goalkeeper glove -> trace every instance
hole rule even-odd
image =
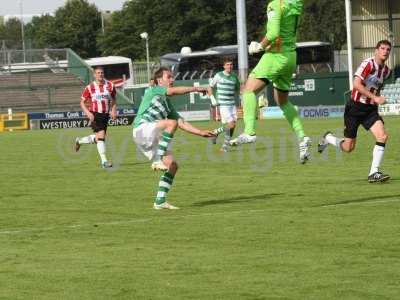
[[[249,54],[251,55],[257,53],[258,53],[264,50],[264,49],[261,43],[254,41],[252,41],[249,46],[248,49]]]

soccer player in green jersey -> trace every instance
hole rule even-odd
[[[266,26],[266,34],[260,43],[252,41],[249,47],[249,53],[252,54],[265,51],[257,66],[251,72],[243,90],[243,100],[245,131],[230,143],[233,145],[256,142],[256,134],[255,127],[257,111],[257,103],[256,94],[262,90],[269,82],[273,83],[275,100],[282,110],[284,115],[298,138],[300,154],[300,162],[305,163],[310,156],[309,149],[311,142],[310,138],[305,135],[302,123],[296,109],[288,99],[288,93],[292,81],[292,77],[296,67],[296,32],[299,18],[302,12],[303,6],[303,0],[273,0],[268,4],[267,11],[268,20]]]
[[[175,109],[168,96],[179,95],[195,92],[206,93],[208,89],[200,87],[173,87],[174,78],[170,70],[165,67],[161,67],[154,73],[155,86],[150,87],[144,96],[134,122],[133,135],[134,140],[140,150],[149,160],[153,161],[152,168],[165,171],[161,177],[159,182],[157,195],[153,207],[156,209],[178,209],[166,201],[166,196],[171,187],[178,168],[178,163],[173,158],[171,150],[171,144],[174,134],[178,127],[192,134],[208,138],[214,136],[211,131],[198,129],[184,120]]]
[[[237,119],[236,100],[240,91],[240,82],[237,76],[233,71],[233,60],[229,56],[224,58],[223,66],[224,70],[216,74],[211,81],[208,90],[208,95],[212,98],[214,97],[213,90],[216,89],[217,98],[211,101],[218,105],[221,119],[222,127],[218,128],[214,131],[216,135],[224,132],[224,142],[220,150],[227,153],[229,144],[235,128]]]

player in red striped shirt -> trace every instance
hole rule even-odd
[[[345,126],[344,133],[344,139],[335,137],[330,131],[326,132],[318,146],[318,150],[321,154],[329,144],[333,145],[345,152],[350,152],[355,150],[357,133],[359,125],[362,125],[365,129],[370,131],[377,141],[373,150],[373,157],[368,179],[369,183],[387,181],[391,176],[382,173],[379,169],[383,158],[385,147],[388,135],[384,127],[384,122],[378,112],[378,105],[385,103],[385,98],[380,95],[380,91],[383,86],[384,80],[390,77],[390,70],[385,63],[389,57],[391,49],[391,43],[387,40],[382,40],[377,43],[374,57],[364,60],[355,73],[353,84],[353,88],[350,101],[346,104],[344,116],[344,122]]]
[[[109,168],[113,165],[107,160],[105,140],[108,122],[110,117],[115,120],[117,116],[116,103],[116,91],[114,85],[109,81],[105,80],[104,75],[104,70],[100,65],[94,68],[95,80],[87,86],[82,93],[80,105],[82,109],[90,121],[94,134],[80,138],[76,138],[75,150],[79,151],[81,144],[91,144],[96,143],[101,162],[102,168]]]

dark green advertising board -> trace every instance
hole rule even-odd
[[[325,73],[321,74],[315,73],[300,76],[294,79],[289,94],[289,99],[298,106],[338,105],[344,104],[344,94],[348,89],[348,72],[341,72],[339,73]],[[174,96],[172,100],[177,110],[183,111],[190,110],[208,110],[210,107],[210,101],[207,96],[201,95],[198,93],[192,93],[188,95],[178,96]],[[139,88],[127,89],[125,91],[126,96],[132,100],[136,109],[139,105],[145,89],[143,86]],[[208,86],[208,80],[188,80],[184,81],[176,81],[175,86]],[[270,107],[275,105],[272,94],[272,86],[269,85],[266,92]]]

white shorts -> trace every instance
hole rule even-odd
[[[219,106],[220,115],[222,124],[226,124],[232,122],[236,122],[237,120],[237,113],[236,106],[232,105],[230,106]]]
[[[162,129],[156,127],[156,123],[143,123],[136,128],[133,128],[133,138],[139,150],[151,161],[155,159],[157,153],[159,141],[162,134]],[[167,151],[171,152],[171,142],[168,146]]]

